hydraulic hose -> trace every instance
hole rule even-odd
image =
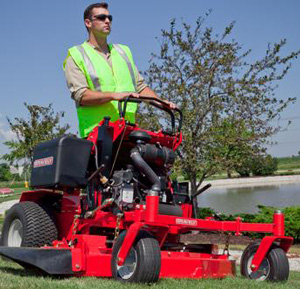
[[[161,190],[161,185],[160,180],[153,170],[151,168],[144,160],[141,155],[138,149],[137,148],[133,148],[131,151],[130,156],[134,164],[148,179],[151,182],[152,186],[150,190],[151,192],[152,190],[152,194],[157,195]]]

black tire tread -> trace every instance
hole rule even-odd
[[[135,273],[130,279],[126,280],[121,279],[117,274],[115,267],[116,258],[120,248],[125,238],[126,232],[122,233],[117,240],[113,248],[112,259],[112,269],[113,277],[117,279],[125,282],[144,283],[154,283],[158,281],[161,267],[161,254],[159,245],[157,241],[151,234],[146,231],[141,230],[138,235],[135,241],[134,245],[136,249],[140,263],[137,268]]]
[[[289,276],[289,264],[288,259],[284,250],[276,245],[273,245],[270,249],[268,253],[265,258],[269,259],[270,267],[270,273],[267,279],[269,281],[278,282],[282,282],[287,280]],[[241,258],[241,265],[240,267],[241,271],[241,275],[249,278],[249,275],[247,271],[247,262],[250,257],[256,252],[260,244],[256,242],[248,245],[244,251]]]
[[[140,280],[137,282],[146,283],[153,283],[158,281],[160,270],[161,264],[162,263],[157,261],[161,258],[160,254],[161,254],[157,240],[152,237],[147,236],[147,237],[140,239],[138,243],[137,244],[140,248],[143,253],[143,266],[145,266],[145,268],[152,268],[152,270],[143,270],[140,274]]]
[[[276,264],[280,264],[280,266],[277,266],[276,275],[275,273],[272,281],[285,281],[288,279],[289,275],[289,264],[288,259],[286,256],[286,254],[282,248],[276,247],[278,248],[273,248],[269,253],[269,257],[274,259],[274,261]]]
[[[9,228],[11,223],[15,218],[19,218],[23,224],[23,238],[21,246],[24,247],[40,247],[44,245],[51,245],[53,241],[57,239],[58,235],[57,229],[53,221],[47,213],[41,206],[33,202],[28,201],[15,204],[8,212],[4,222],[2,234],[2,244],[7,245],[7,236]]]

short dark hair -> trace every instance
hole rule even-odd
[[[92,10],[95,8],[101,8],[108,9],[108,4],[104,2],[100,3],[95,3],[90,5],[85,9],[84,14],[84,20],[87,19],[91,19],[92,15]]]

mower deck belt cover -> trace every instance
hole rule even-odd
[[[65,135],[61,137],[53,140],[44,142],[36,146],[34,150],[33,164],[31,178],[31,187],[40,187],[54,189],[73,188],[84,187],[87,183],[86,173],[90,156],[91,154],[92,142],[82,139],[80,139],[72,135]]]

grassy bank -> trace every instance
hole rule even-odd
[[[103,289],[120,288],[145,288],[168,289],[179,288],[183,289],[202,288],[218,288],[222,289],[243,288],[300,288],[300,273],[296,272],[291,272],[289,280],[287,283],[279,283],[257,282],[240,277],[240,273],[236,278],[216,279],[218,280],[208,279],[199,280],[185,279],[163,279],[154,285],[134,284],[123,284],[114,280],[105,278],[84,277],[82,278],[61,278],[61,279],[36,275],[34,273],[26,271],[21,267],[11,262],[0,260],[0,289],[24,289],[25,285],[27,289],[36,288],[59,289],[82,289],[99,288]]]
[[[20,181],[14,182],[6,181],[8,182],[0,182],[0,187],[8,187],[13,189],[18,188],[23,188],[24,186],[24,181]]]
[[[293,157],[287,157],[277,158],[276,157],[278,166],[277,167],[277,171],[273,174],[278,176],[283,175],[291,175],[300,174],[300,156],[295,156]],[[209,180],[226,179],[228,178],[226,171],[221,173],[213,176],[205,180]],[[239,178],[240,176],[239,174],[233,171],[232,174],[232,178]],[[182,180],[180,179],[181,182],[184,178],[182,176]]]
[[[286,170],[299,170],[300,172],[300,156],[296,156],[294,157],[289,157],[281,158],[277,158],[278,164],[278,169],[279,171]]]

